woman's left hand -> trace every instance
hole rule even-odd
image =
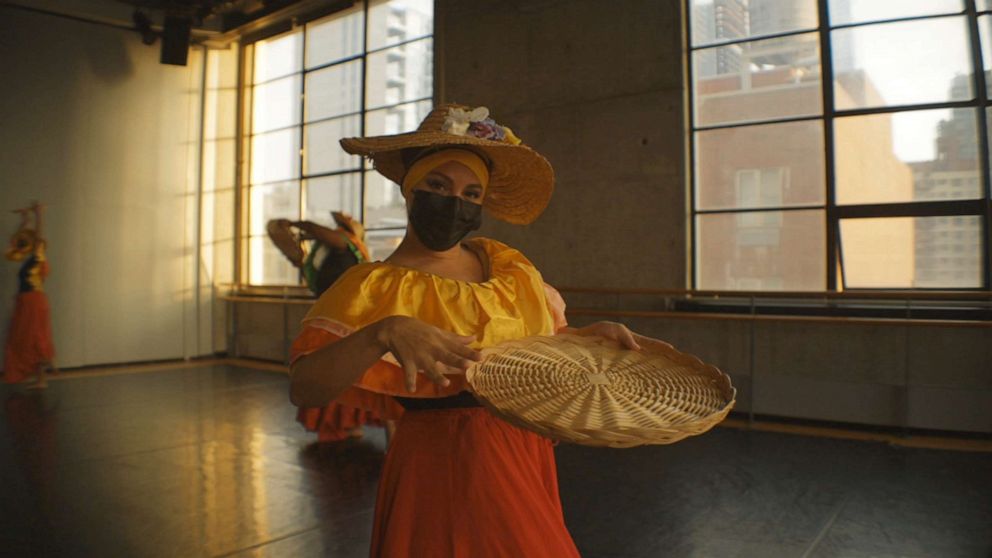
[[[604,321],[600,321],[578,329],[569,328],[563,332],[587,336],[598,336],[618,342],[625,348],[633,350],[641,350],[641,346],[637,341],[634,334],[624,325],[616,322]]]

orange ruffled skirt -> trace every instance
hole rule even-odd
[[[371,553],[372,558],[400,557],[545,558],[564,558],[580,556],[565,526],[559,495],[552,443],[548,440],[498,419],[482,407],[405,412],[389,447],[381,477],[374,522]]]
[[[331,442],[344,440],[350,437],[352,430],[367,424],[374,426],[384,426],[383,422],[376,413],[335,402],[333,402],[322,408],[299,408],[296,419],[309,431],[318,433],[318,441],[323,442]]]
[[[10,324],[5,350],[4,367],[4,383],[18,383],[38,372],[39,366],[51,362],[54,357],[54,347],[52,339],[49,304],[44,291],[30,291],[19,293],[16,299],[14,314]]]

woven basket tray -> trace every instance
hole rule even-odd
[[[503,343],[483,351],[483,359],[468,369],[466,375],[471,390],[486,407],[507,421],[550,438],[584,445],[622,448],[648,444],[667,444],[707,431],[726,417],[735,402],[736,392],[726,374],[690,355],[682,353],[664,343],[642,344],[642,351],[628,350],[611,341],[597,337],[561,334],[554,336],[535,336]]]

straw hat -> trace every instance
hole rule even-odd
[[[35,250],[36,244],[39,240],[37,233],[34,229],[26,228],[21,228],[13,234],[10,240],[9,246],[5,254],[6,259],[13,261],[23,261]]]
[[[520,142],[509,128],[498,124],[490,118],[488,109],[484,107],[473,108],[455,104],[442,104],[433,109],[414,132],[383,136],[342,139],[340,143],[346,152],[369,157],[378,172],[398,184],[402,183],[409,161],[404,161],[402,151],[409,148],[439,148],[449,146],[464,146],[481,155],[490,164],[490,179],[483,205],[494,217],[515,224],[527,224],[536,219],[548,204],[553,190],[554,174],[550,163],[540,154]]]
[[[353,217],[346,213],[338,211],[332,211],[331,213],[333,219],[338,226],[348,231],[358,239],[364,241],[365,237],[365,229],[361,222],[357,221]]]
[[[553,336],[535,336],[502,343],[483,351],[483,359],[466,370],[466,380],[475,397],[492,412],[507,421],[550,438],[591,446],[626,447],[648,444],[667,444],[707,431],[725,418],[735,403],[736,392],[728,376],[717,369],[664,343],[648,345],[641,351],[623,349],[617,343],[598,337],[561,334]]]

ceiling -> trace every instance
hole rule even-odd
[[[166,15],[191,19],[192,36],[202,38],[229,33],[264,18],[304,5],[313,5],[321,2],[313,0],[0,0],[0,5],[95,23],[138,30],[136,22],[140,19],[148,21],[154,30],[160,31]]]

